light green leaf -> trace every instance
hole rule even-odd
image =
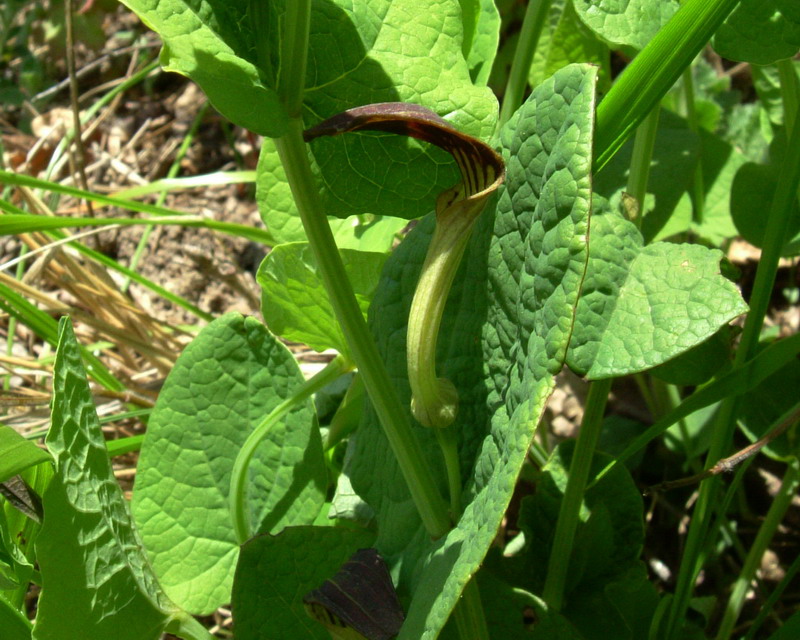
[[[539,86],[501,132],[507,162],[506,184],[495,203],[480,215],[450,295],[438,339],[437,363],[459,391],[459,413],[454,426],[459,438],[465,509],[457,525],[446,537],[432,543],[422,527],[382,431],[375,427],[375,417],[370,411],[357,434],[349,471],[354,487],[377,513],[379,536],[376,546],[395,566],[401,594],[414,594],[400,638],[434,639],[444,625],[471,575],[477,571],[507,508],[515,482],[557,371],[562,367],[587,249],[585,242],[589,210],[591,153],[596,69],[572,65]],[[404,340],[408,310],[432,229],[433,217],[427,217],[417,226],[387,262],[382,283],[370,310],[371,326],[402,396],[409,401]],[[446,492],[440,455],[431,430],[416,429]]]
[[[262,219],[277,244],[306,241],[307,237],[301,220],[295,209],[294,199],[286,184],[286,176],[272,140],[266,139],[262,141],[256,179],[257,198]],[[328,221],[338,247],[366,251],[387,252],[391,250],[397,233],[409,223],[406,219],[389,216],[369,216],[368,221],[363,221],[364,215],[353,215],[345,218],[328,217]],[[265,200],[269,193],[269,201]]]
[[[349,349],[333,310],[317,269],[310,247],[307,243],[291,243],[277,246],[263,260],[257,274],[257,280],[262,289],[262,312],[265,322],[273,333],[285,339],[302,343],[318,351],[333,348],[343,354],[349,354]],[[342,249],[339,253],[362,312],[365,316],[377,286],[382,268],[387,256],[381,253],[371,253]]]
[[[248,11],[248,3],[222,0],[122,0],[149,27],[159,34],[164,44],[161,54],[161,63],[165,70],[176,72],[189,77],[201,87],[217,110],[236,124],[261,135],[277,137],[283,133],[287,124],[287,116],[276,92],[276,74],[269,65],[257,59],[256,50],[258,40],[277,42],[275,24],[268,34],[259,32]],[[274,22],[279,18],[270,6],[268,10]]]
[[[462,51],[463,23],[459,0],[366,0],[356,3],[345,0],[313,4],[306,92],[304,99],[304,119],[307,127],[348,108],[378,102],[406,101],[429,107],[466,133],[485,139],[492,135],[497,115],[497,100],[486,86],[473,86],[469,68]],[[449,155],[437,148],[399,136],[369,133],[361,133],[321,138],[310,144],[313,169],[318,178],[323,211],[340,219],[355,214],[369,213],[411,219],[431,211],[437,194],[458,181],[458,173]],[[294,203],[273,145],[264,145],[259,165],[257,200],[267,225],[272,211],[295,215]]]
[[[601,84],[610,82],[610,53],[608,47],[595,36],[578,17],[571,0],[555,0],[551,4],[528,75],[529,85],[535,86],[564,66],[578,62],[590,62],[598,65],[601,70],[600,74]]]
[[[235,619],[237,640],[260,640],[266,638],[290,638],[294,640],[329,640],[331,636],[321,624],[309,617],[303,607],[303,596],[333,576],[354,552],[371,545],[374,535],[364,530],[329,527],[308,527],[289,527],[276,536],[268,535],[257,536],[243,545],[234,580],[232,606]]]
[[[3,482],[32,466],[51,460],[50,455],[45,451],[23,437],[10,427],[0,424],[0,482]]]
[[[679,8],[679,3],[674,0],[573,0],[574,7],[581,20],[600,37],[614,46],[631,46],[638,50],[643,49],[661,27],[669,21]]]
[[[157,639],[176,610],[164,596],[142,551],[142,543],[132,524],[127,504],[111,468],[77,343],[69,320],[63,317],[59,324],[59,336],[54,373],[52,420],[46,443],[55,461],[56,473],[43,497],[45,517],[36,548],[43,584],[33,636],[37,640],[105,640],[109,638],[137,640]]]
[[[723,253],[697,245],[679,245],[668,243],[657,243],[642,247],[642,239],[634,225],[615,213],[601,209],[592,218],[589,267],[582,291],[568,363],[572,369],[592,379],[618,376],[645,370],[667,361],[710,337],[723,325],[748,310],[735,285],[720,275],[719,264]]]
[[[770,64],[776,61],[793,57],[800,48],[800,5],[794,0],[741,0],[717,31],[713,40],[714,49],[723,57],[731,60],[744,61],[760,65]]]
[[[190,612],[207,613],[229,602],[234,568],[239,551],[228,506],[230,475],[237,453],[249,433],[278,404],[289,397],[304,381],[290,352],[255,319],[231,313],[209,324],[182,353],[165,383],[151,417],[139,461],[132,508],[154,570],[171,599]],[[324,500],[326,476],[319,435],[310,401],[295,407],[269,434],[255,454],[250,467],[251,489],[248,495],[252,530],[277,532],[287,525],[312,523]]]

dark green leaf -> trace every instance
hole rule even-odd
[[[276,536],[260,534],[243,545],[234,577],[232,604],[236,627],[236,640],[261,640],[265,638],[290,638],[294,640],[329,640],[330,636],[323,626],[307,615],[303,602],[304,595],[335,574],[354,552],[372,544],[373,534],[360,530],[329,527],[289,527]]]
[[[713,40],[714,48],[721,56],[731,60],[744,61],[762,65],[793,57],[800,48],[800,5],[794,0],[741,0],[718,30]]]
[[[648,582],[646,571],[639,558],[644,539],[642,498],[626,469],[620,466],[586,491],[570,565],[565,607],[561,613],[588,639],[614,638],[635,640],[646,637],[657,599],[654,587]],[[525,546],[521,554],[504,561],[506,571],[528,589],[536,593],[542,588],[559,510],[567,480],[574,441],[568,441],[558,446],[545,468],[535,494],[524,499],[518,521],[525,534]],[[597,453],[591,463],[595,474],[611,460],[607,455]]]
[[[777,185],[779,170],[775,164],[763,165],[748,163],[741,166],[736,173],[731,190],[731,212],[737,229],[744,239],[759,248],[763,246],[763,237],[766,224],[766,216],[770,209]],[[800,206],[795,198],[793,205],[793,210],[782,253],[786,256],[792,256],[800,253]]]
[[[127,503],[113,473],[81,360],[80,351],[68,318],[62,318],[59,327],[59,338],[54,371],[52,421],[46,442],[55,462],[56,473],[43,497],[45,520],[36,548],[43,584],[33,636],[37,640],[143,640],[159,638],[175,609],[164,596],[144,555],[142,542],[132,524]]]

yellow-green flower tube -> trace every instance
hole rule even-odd
[[[421,424],[431,427],[446,427],[454,421],[458,407],[458,394],[451,381],[436,376],[436,344],[445,304],[473,225],[487,201],[504,179],[504,165],[500,156],[484,142],[460,132],[432,111],[420,106],[406,103],[381,103],[352,109],[332,117],[304,132],[306,141],[324,135],[333,135],[365,129],[387,131],[411,136],[435,144],[452,154],[459,167],[463,181],[439,195],[436,206],[436,226],[422,269],[410,310],[407,338],[408,375],[412,393],[411,407],[413,415]]]

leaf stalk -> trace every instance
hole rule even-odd
[[[353,368],[352,363],[342,355],[337,355],[325,368],[303,384],[290,396],[273,409],[249,435],[238,453],[231,472],[229,503],[234,530],[238,543],[242,544],[252,536],[246,500],[248,474],[250,463],[258,447],[277,423],[290,411],[304,402],[319,390]]]

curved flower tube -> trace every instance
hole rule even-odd
[[[361,130],[380,130],[410,136],[436,145],[450,153],[458,165],[463,181],[439,194],[436,206],[436,228],[428,249],[410,310],[407,339],[408,376],[412,392],[411,409],[416,419],[425,426],[442,428],[451,424],[457,415],[458,394],[451,381],[436,376],[435,353],[440,324],[448,294],[475,221],[490,197],[503,181],[505,173],[503,160],[491,147],[480,140],[462,133],[429,109],[409,103],[379,103],[352,109],[336,115],[304,132],[304,140],[309,141],[317,137]]]

